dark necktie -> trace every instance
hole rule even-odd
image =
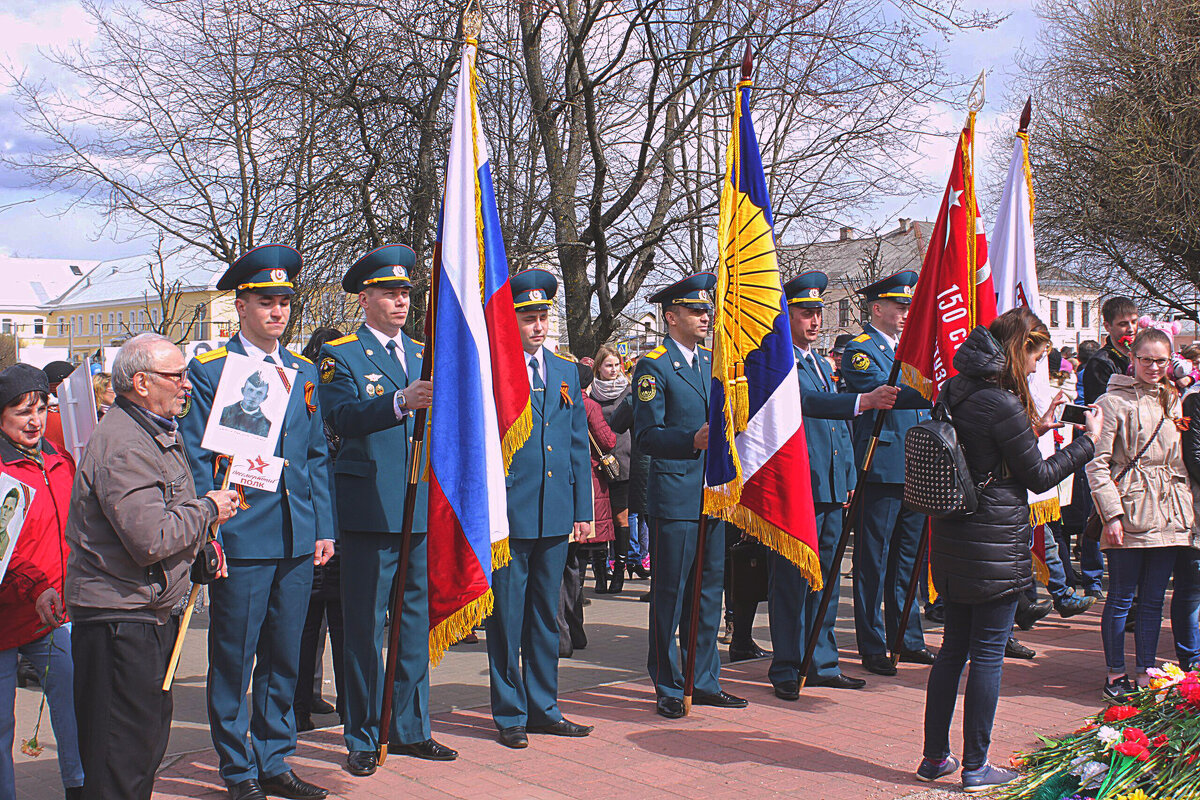
[[[402,375],[407,379],[407,372],[405,366],[404,361],[401,357],[400,351],[395,340],[389,340],[386,345],[387,349],[392,357],[398,365]]]
[[[810,352],[805,355],[807,362],[818,378],[819,384],[827,391],[829,390],[829,386],[822,371],[816,362],[814,357]]]
[[[545,384],[540,374],[539,364],[536,356],[531,356],[529,360],[529,365],[531,369],[531,384],[533,399],[539,409],[544,406]]]

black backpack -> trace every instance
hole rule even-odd
[[[965,516],[975,512],[978,506],[979,491],[992,481],[990,475],[984,483],[977,485],[972,477],[954,427],[949,407],[943,402],[938,402],[934,407],[931,420],[914,425],[908,431],[905,438],[905,479],[902,504],[908,509],[935,518],[948,518]]]

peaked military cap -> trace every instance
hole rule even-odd
[[[238,292],[249,291],[264,295],[294,295],[294,279],[300,272],[302,260],[298,251],[285,245],[267,244],[252,249],[235,261],[221,277],[216,288],[222,291],[234,290]]]
[[[870,284],[857,290],[858,293],[863,295],[870,301],[881,299],[889,299],[905,305],[911,304],[913,295],[913,289],[917,283],[918,273],[911,270],[904,270]]]
[[[558,281],[552,273],[542,269],[528,269],[513,275],[510,279],[510,285],[514,300],[514,306],[517,311],[540,310],[549,310],[558,288]]]
[[[789,305],[811,308],[824,308],[822,294],[828,285],[828,277],[824,272],[814,270],[803,273],[787,282],[783,288]]]
[[[716,285],[717,279],[715,274],[710,272],[700,272],[685,278],[658,291],[649,297],[649,302],[659,304],[664,306],[679,305],[700,309],[711,310],[713,306],[712,290]]]
[[[410,273],[415,264],[415,253],[409,246],[401,244],[393,244],[379,247],[366,254],[351,266],[343,278],[342,285],[346,292],[355,293],[362,291],[369,286],[377,286],[383,288],[411,288]]]
[[[848,334],[841,334],[836,337],[832,348],[831,353],[836,354],[843,352],[848,344],[854,339],[853,335],[846,333]]]

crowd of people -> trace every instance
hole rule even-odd
[[[871,322],[822,355],[825,274],[807,271],[784,285],[803,409],[820,561],[834,593],[825,611],[800,570],[729,524],[708,520],[706,548],[698,548],[712,362],[708,337],[715,275],[694,274],[653,294],[668,329],[661,344],[630,363],[608,346],[579,361],[544,346],[557,279],[536,268],[510,278],[531,399],[532,433],[514,454],[506,479],[511,563],[492,574],[493,612],[484,622],[492,714],[502,746],[528,748],[531,735],[588,737],[593,726],[565,719],[558,706],[558,660],[590,646],[584,611],[589,566],[596,594],[626,592],[626,578],[650,578],[646,665],[660,716],[674,720],[687,714],[685,658],[694,662],[693,704],[738,709],[748,703],[721,688],[721,642],[732,660],[771,657],[768,677],[777,698],[794,702],[804,685],[856,691],[867,681],[841,672],[837,638],[837,547],[851,493],[861,493],[852,561],[855,646],[865,671],[887,679],[901,662],[930,666],[920,781],[958,772],[967,791],[987,790],[1015,777],[986,759],[1005,657],[1033,657],[1012,635],[1051,612],[1074,617],[1103,597],[1104,695],[1115,702],[1142,686],[1155,663],[1167,584],[1174,581],[1171,621],[1179,664],[1194,669],[1200,656],[1200,563],[1192,498],[1200,499],[1200,348],[1176,354],[1169,332],[1143,325],[1126,297],[1104,303],[1105,345],[1054,352],[1046,326],[1029,309],[1016,309],[971,332],[953,361],[957,372],[938,398],[954,425],[981,502],[970,516],[930,521],[904,505],[905,433],[930,418],[932,403],[911,387],[888,385],[917,275],[907,270],[860,288]],[[291,248],[270,244],[243,255],[217,284],[234,293],[240,328],[226,345],[185,363],[178,346],[157,334],[140,334],[121,346],[109,374],[94,376],[98,424],[77,461],[54,431],[53,394],[61,375],[18,363],[0,373],[0,472],[33,489],[0,591],[0,798],[15,796],[13,697],[22,674],[44,684],[67,798],[148,798],[169,737],[173,696],[163,686],[191,577],[209,584],[207,711],[220,776],[233,800],[325,797],[327,792],[291,770],[298,732],[314,728],[313,713],[339,714],[350,775],[369,777],[385,752],[443,762],[459,756],[431,735],[429,704],[428,483],[405,498],[418,411],[438,403],[423,372],[425,347],[406,334],[414,253],[402,244],[373,249],[347,270],[341,285],[360,307],[364,323],[351,333],[319,328],[299,355],[281,346],[301,257]],[[228,459],[201,445],[231,353],[294,372],[274,453],[283,463],[277,492],[227,483]],[[1044,525],[1049,601],[1037,600],[1030,496],[1074,480],[1074,501]],[[919,603],[904,602],[928,524],[936,601],[925,606],[925,619],[945,625],[939,653],[926,647]],[[385,635],[398,636],[391,718],[382,732]],[[948,732],[968,659],[961,760],[953,755]],[[336,703],[322,699],[319,672],[327,630],[333,655]],[[1059,396],[1040,408],[1029,381],[1046,360]],[[1090,406],[1082,426],[1064,426],[1055,413],[1069,399]],[[767,602],[772,650],[752,638],[755,611]],[[407,554],[401,533],[406,498],[415,510]],[[1124,663],[1128,620],[1133,620],[1134,671]],[[390,620],[391,594],[398,584],[406,612]],[[1038,439],[1054,433],[1057,447],[1044,454]],[[858,469],[871,446],[875,460],[862,476]],[[817,645],[803,674],[810,636]]]

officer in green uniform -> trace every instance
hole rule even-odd
[[[899,390],[883,385],[865,394],[839,393],[830,363],[812,348],[821,336],[824,305],[822,295],[829,282],[824,272],[808,271],[784,284],[800,390],[822,571],[828,576],[843,526],[843,508],[855,486],[856,472],[850,423],[859,413],[878,408],[891,408]],[[785,558],[772,553],[769,593],[770,625],[774,656],[768,673],[778,698],[795,701],[799,695],[799,671],[810,634],[815,625],[821,627],[807,684],[844,689],[861,689],[866,682],[841,673],[834,631],[839,606],[838,576],[833,576],[832,600],[823,619],[817,620],[821,593],[812,591],[800,571]]]
[[[893,411],[868,411],[856,417],[854,429],[856,465],[862,463],[878,412],[887,414],[866,482],[856,488],[863,493],[853,556],[854,600],[857,646],[865,669],[884,676],[897,674],[886,652],[897,627],[914,566],[926,517],[902,508],[904,476],[904,439],[908,428],[929,418],[930,403],[912,387],[901,386]],[[914,271],[902,271],[857,290],[868,299],[872,322],[845,347],[841,371],[848,392],[866,394],[887,383],[918,275]],[[934,656],[924,645],[918,605],[913,603],[898,660],[911,663],[932,664]]]
[[[511,562],[493,574],[494,613],[486,620],[486,644],[489,657],[491,708],[501,744],[514,748],[528,747],[528,732],[571,737],[586,737],[594,728],[565,720],[557,703],[559,635],[556,619],[569,539],[587,540],[594,514],[587,423],[576,364],[547,350],[543,345],[548,328],[548,312],[558,285],[556,277],[538,268],[516,274],[510,280],[531,390],[532,432],[525,444],[514,454],[506,480]]]
[[[431,383],[421,380],[423,346],[402,332],[410,309],[410,270],[415,263],[415,253],[404,244],[384,245],[364,255],[344,274],[343,290],[355,295],[366,319],[354,334],[326,343],[320,357],[320,395],[327,425],[342,439],[333,467],[340,539],[342,608],[344,612],[344,740],[348,750],[347,770],[358,777],[372,774],[377,767],[384,674],[385,623],[399,566],[403,512],[413,436],[414,410],[430,407]],[[426,550],[427,482],[419,483],[404,592],[388,751],[433,760],[453,760],[457,753],[431,739],[429,712],[428,592]]]
[[[710,293],[717,280],[712,273],[697,273],[651,295],[650,302],[662,304],[669,333],[661,345],[640,359],[635,372],[634,434],[638,450],[651,457],[647,486],[647,510],[653,571],[651,580],[648,672],[656,688],[656,713],[671,719],[683,717],[684,676],[680,657],[686,647],[690,613],[704,475],[704,453],[708,445],[708,403],[711,380],[711,352],[700,344],[707,334],[712,306]],[[722,691],[719,682],[720,662],[716,638],[721,619],[724,568],[723,523],[712,518],[709,522],[703,560],[693,699],[695,704],[734,708],[746,707],[747,701]]]
[[[210,731],[219,759],[219,772],[233,800],[262,800],[266,794],[290,798],[324,798],[328,792],[297,777],[285,760],[296,750],[296,728],[292,707],[297,677],[301,637],[313,576],[313,564],[324,564],[333,553],[336,535],[331,500],[328,450],[315,390],[318,379],[316,365],[278,345],[289,319],[293,282],[301,267],[300,253],[283,245],[264,245],[246,253],[218,280],[217,289],[235,291],[240,330],[225,346],[193,358],[188,369],[194,393],[178,419],[198,496],[219,488],[224,460],[200,445],[229,352],[264,362],[263,369],[283,368],[296,370],[274,455],[284,459],[281,479],[275,492],[237,486],[241,501],[239,513],[222,525],[219,536],[228,562],[228,577],[210,584],[207,694]]]

